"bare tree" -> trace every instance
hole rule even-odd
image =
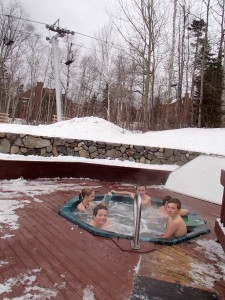
[[[33,122],[37,122],[38,114],[40,118],[41,117],[38,113],[39,108],[41,108],[42,103],[39,104],[39,107],[36,107],[36,110],[34,110],[34,102],[33,104],[34,98],[34,90],[33,90],[36,85],[38,81],[43,81],[44,69],[45,63],[47,62],[47,58],[45,54],[45,50],[47,46],[40,40],[40,36],[36,34],[33,33],[27,41],[26,40],[27,50],[26,55],[25,60],[26,58],[27,71],[26,82],[28,82],[31,89],[31,95],[32,95],[28,103],[27,110],[26,119],[28,122],[32,120]]]
[[[78,75],[76,70],[77,70],[79,62],[80,47],[77,45],[75,45],[74,35],[67,35],[66,38],[66,49],[64,49],[62,57],[63,57],[62,66],[61,70],[62,68],[61,84],[63,88],[63,112],[64,116],[71,116],[70,107],[68,107],[68,103],[69,98],[71,101],[71,88],[72,82]]]
[[[27,24],[27,22],[23,20],[26,16],[24,11],[23,6],[16,1],[8,1],[6,5],[4,1],[0,1],[0,8],[1,12],[0,19],[0,84],[0,110],[8,113],[12,107],[12,117],[14,117],[14,114],[17,103],[18,97],[16,97],[16,94],[22,84],[24,84],[23,77],[24,74],[22,66],[23,62],[23,57],[22,53],[24,53],[26,48],[25,42],[29,37],[30,31],[32,31],[33,27]]]
[[[86,54],[81,60],[79,64],[78,72],[71,85],[71,98],[77,105],[77,110],[74,114],[79,117],[81,116],[90,115],[95,111],[97,114],[96,104],[95,102],[95,107],[92,107],[91,102],[93,105],[93,100],[98,98],[98,97],[102,92],[103,79],[99,71],[98,64],[94,57],[94,55]]]
[[[111,89],[113,96],[112,115],[117,124],[124,127],[131,128],[131,123],[133,119],[133,115],[132,114],[134,110],[135,90],[136,67],[135,61],[131,59],[122,51],[115,57],[114,62],[114,69],[112,81],[112,85]]]
[[[174,0],[173,17],[173,29],[172,36],[171,49],[169,63],[168,74],[169,72],[168,81],[168,100],[170,100],[171,96],[171,88],[173,77],[173,68],[174,60],[175,46],[176,38],[175,40],[176,30],[176,24],[177,6],[177,0]]]
[[[154,55],[154,51],[160,50],[156,43],[159,42],[160,30],[163,12],[156,6],[160,3],[155,0],[147,0],[139,1],[133,0],[128,2],[126,1],[118,0],[120,11],[122,12],[122,16],[118,22],[114,21],[115,26],[130,49],[129,54],[135,60],[138,67],[137,78],[139,75],[139,84],[142,106],[141,110],[143,111],[143,129],[146,130],[149,128],[149,121],[152,115],[149,108],[153,108],[153,95],[154,87],[150,86],[154,83],[153,74],[156,70],[156,65],[153,60]]]
[[[112,64],[113,50],[115,54],[115,50],[113,48],[114,36],[113,29],[112,25],[108,24],[110,25],[105,25],[102,29],[97,35],[97,46],[94,47],[94,56],[96,60],[98,66],[99,72],[102,76],[105,82],[105,86],[107,87],[107,105],[106,109],[107,113],[107,120],[110,121],[111,117],[111,105],[110,88],[112,76]]]
[[[179,35],[178,40],[179,38],[178,47],[178,83],[177,90],[178,110],[178,126],[188,125],[187,124],[186,114],[184,112],[184,108],[182,99],[182,95],[185,71],[185,64],[187,60],[186,55],[187,51],[185,51],[187,45],[185,43],[186,29],[187,25],[187,21],[189,13],[186,8],[185,2],[180,6],[181,12],[179,26]],[[185,84],[188,86],[188,79]]]

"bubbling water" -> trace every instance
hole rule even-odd
[[[108,218],[112,223],[112,224],[104,228],[104,230],[113,232],[121,234],[128,236],[133,236],[134,234],[133,204],[117,201],[110,201],[108,208]],[[152,205],[150,208],[142,209],[141,215],[140,232],[140,236],[157,236],[165,232],[167,220],[158,210],[158,207]],[[87,224],[92,220],[92,214],[89,212],[80,212],[76,209],[74,212],[75,217]],[[99,201],[95,201],[96,205],[100,203]]]

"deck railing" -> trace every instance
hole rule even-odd
[[[137,250],[141,249],[140,248],[139,239],[140,228],[141,214],[141,205],[142,201],[140,195],[138,191],[136,191],[134,199],[134,236],[132,242],[131,240],[131,245],[132,249]]]
[[[225,226],[225,170],[221,170],[221,178],[220,180],[221,184],[224,188],[222,202],[220,217],[220,220],[223,225],[224,228]]]
[[[221,184],[224,188],[223,193],[222,203],[220,215],[220,218],[217,219],[215,223],[215,227],[214,229],[217,236],[218,240],[222,247],[225,253],[225,170],[221,170],[221,176],[220,180]]]
[[[0,123],[8,123],[9,119],[9,114],[5,113],[0,113]]]

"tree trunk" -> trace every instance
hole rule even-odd
[[[169,69],[168,88],[168,101],[170,100],[171,96],[171,88],[173,77],[173,66],[174,58],[175,46],[175,42],[176,24],[176,20],[177,4],[177,0],[174,0],[173,18],[173,27],[172,40],[172,44],[170,57],[169,64]]]
[[[225,53],[225,37],[224,39],[225,31],[224,33],[225,27],[225,4],[223,0],[222,10],[222,14],[221,31],[221,35],[219,52],[218,59],[218,66],[222,57],[222,45],[224,42],[224,53]],[[222,120],[221,124],[224,129],[225,125],[225,54],[224,54],[223,69],[223,85],[222,83],[223,90],[222,88],[221,102]]]
[[[207,47],[208,33],[209,14],[210,4],[210,0],[208,0],[207,7],[207,19],[205,29],[205,34],[203,48],[203,52],[201,68],[201,78],[200,95],[199,109],[198,120],[198,128],[201,128],[202,126],[202,112],[203,96],[204,78],[205,60]]]

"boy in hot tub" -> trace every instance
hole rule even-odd
[[[159,207],[159,212],[166,216],[168,216],[168,213],[167,209],[168,203],[172,198],[172,197],[168,195],[164,197],[162,201],[162,206]],[[189,214],[189,210],[187,209],[181,209],[180,212],[180,214],[182,217],[187,215]]]
[[[89,224],[94,227],[103,229],[104,228],[112,224],[112,222],[108,220],[108,210],[107,206],[104,205],[100,203],[101,204],[96,205],[93,210],[93,220],[91,220]]]
[[[166,232],[159,235],[163,238],[167,238],[183,236],[187,234],[187,229],[186,225],[184,221],[180,215],[181,208],[181,204],[180,200],[176,199],[177,198],[173,198],[168,201],[167,211],[168,215],[168,219],[166,228]]]
[[[146,194],[146,186],[141,184],[139,184],[136,186],[136,190],[139,192],[142,202],[142,208],[149,208],[151,205],[151,197]],[[111,190],[111,193],[115,193],[121,195],[128,195],[130,198],[134,199],[135,195],[136,194],[128,191],[119,191]]]

